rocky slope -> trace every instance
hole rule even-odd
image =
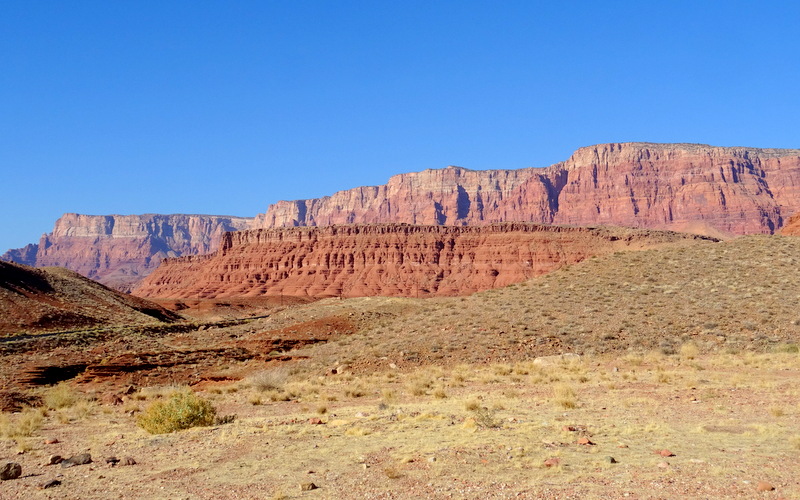
[[[69,270],[61,268],[47,268],[37,269],[12,263],[0,262],[0,334],[17,333],[23,331],[30,331],[77,328],[114,324],[142,324],[179,320],[178,316],[146,300],[119,293]]]
[[[476,171],[455,167],[393,176],[386,185],[352,189],[317,199],[278,202],[257,218],[256,227],[322,226],[334,224],[395,222],[417,224],[470,225],[514,221],[584,225],[604,224],[687,231],[718,236],[732,234],[772,233],[783,225],[785,219],[800,209],[800,150],[729,148],[690,144],[623,143],[598,145],[579,149],[566,161],[546,168]]]
[[[222,236],[225,232],[246,229],[252,225],[252,218],[199,215],[114,215],[106,216],[65,214],[56,223],[52,233],[43,235],[38,245],[29,245],[21,249],[11,250],[0,259],[38,267],[57,266],[68,268],[119,290],[127,291],[135,283],[159,265],[163,258],[208,253],[217,249]]]
[[[593,228],[549,226],[526,223],[507,223],[482,226],[419,226],[398,224],[329,226],[320,228],[275,228],[226,233],[220,250],[210,255],[168,259],[133,290],[136,295],[154,298],[211,298],[237,296],[278,295],[320,297],[331,296],[438,296],[461,295],[518,282],[585,259],[591,256],[664,245],[677,245],[693,243],[704,238],[678,233],[605,227]]]

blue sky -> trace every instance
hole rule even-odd
[[[0,251],[36,241],[64,211],[93,214],[184,213],[255,215],[277,200],[317,197],[354,186],[382,184],[393,174],[454,165],[477,169],[545,166],[566,159],[577,147],[606,142],[641,141],[706,143],[725,146],[800,147],[800,39],[797,35],[800,8],[796,2],[677,1],[665,2],[281,1],[7,1],[0,8]]]

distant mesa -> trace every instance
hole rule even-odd
[[[82,215],[70,213],[64,215],[56,222],[53,232],[42,236],[39,244],[32,244],[20,249],[9,250],[0,259],[36,267],[55,266],[67,268],[121,291],[129,291],[131,287],[159,265],[164,258],[207,253],[216,250],[225,232],[250,228],[254,219],[241,217],[198,215]]]
[[[520,282],[591,257],[615,252],[716,241],[712,238],[673,232],[609,227],[570,227],[524,223],[499,223],[482,226],[426,226],[399,224],[348,225],[313,228],[277,228],[251,230],[225,234],[221,249],[210,255],[168,259],[133,290],[134,294],[149,298],[214,298],[258,296],[322,297],[399,296],[421,297],[463,295]]]
[[[47,268],[37,269],[13,263],[0,262],[0,335],[26,332],[80,328],[120,324],[143,324],[178,321],[178,316],[146,300],[112,290],[73,271],[61,268]]]
[[[37,266],[64,266],[120,290],[129,290],[160,264],[163,258],[204,254],[215,251],[225,232],[265,228],[398,223],[445,226],[476,226],[504,222],[520,222],[584,226],[608,225],[681,231],[723,238],[743,234],[772,234],[779,231],[800,208],[800,150],[721,147],[692,144],[613,143],[580,148],[567,160],[549,167],[481,171],[455,167],[392,176],[385,185],[353,188],[320,198],[277,202],[255,218],[181,215],[103,216],[64,214],[51,234],[43,236],[39,244],[8,251],[1,259]]]
[[[689,231],[712,235],[771,234],[782,226],[786,218],[800,209],[800,150],[715,147],[691,144],[622,143],[579,148],[567,161],[545,168],[476,171],[455,167],[393,176],[386,185],[342,191],[323,198],[277,202],[256,218],[256,227],[324,226],[335,224],[368,223],[397,223],[451,225],[477,225],[498,222],[531,222],[547,224],[608,225]]]

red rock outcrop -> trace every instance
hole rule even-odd
[[[800,214],[797,214],[789,218],[789,219],[784,226],[780,231],[780,234],[787,236],[800,236]]]
[[[730,234],[773,233],[782,226],[786,218],[800,209],[800,150],[729,148],[689,144],[622,143],[598,145],[579,149],[567,161],[545,168],[475,171],[454,167],[393,176],[385,186],[355,188],[317,199],[278,202],[256,218],[255,227],[321,226],[356,223],[399,223],[447,225],[471,225],[515,221],[561,224],[590,225],[603,224],[697,232],[716,236]]]
[[[589,257],[617,251],[693,243],[702,238],[679,233],[607,227],[593,228],[550,226],[525,223],[507,223],[481,226],[420,226],[396,224],[331,226],[316,228],[275,228],[226,233],[220,250],[210,255],[168,259],[132,291],[139,296],[157,298],[209,298],[239,296],[276,295],[319,297],[332,296],[445,296],[466,294],[519,282]]]
[[[7,252],[1,259],[37,267],[52,266],[66,267],[118,290],[128,291],[132,285],[159,265],[163,258],[208,253],[217,249],[224,232],[248,229],[254,219],[237,217],[197,215],[116,215],[104,216],[65,214],[56,223],[53,232],[43,236],[39,244]]]
[[[51,268],[37,269],[13,263],[0,262],[0,334],[17,333],[23,331],[31,331],[76,328],[115,324],[138,324],[176,321],[180,317],[150,302],[137,297],[121,294],[76,273],[62,268]]]

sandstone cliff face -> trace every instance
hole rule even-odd
[[[412,224],[469,225],[508,221],[585,225],[605,224],[689,231],[716,235],[733,234],[772,233],[783,225],[784,219],[800,209],[800,150],[726,148],[688,144],[623,143],[598,145],[579,149],[567,161],[542,169],[472,171],[457,167],[394,176],[384,186],[355,188],[317,199],[278,202],[256,218],[255,227],[324,226],[334,224],[399,222]]]
[[[526,223],[507,223],[481,226],[346,225],[315,228],[280,228],[252,230],[226,234],[220,249],[212,255],[168,259],[134,289],[132,293],[145,297],[178,298],[205,298],[266,295],[323,297],[330,296],[445,296],[466,294],[519,282],[591,256],[623,250],[643,249],[656,246],[695,243],[699,237],[677,233],[619,228],[589,228],[548,226]]]
[[[100,216],[73,214],[65,214],[56,223],[53,232],[43,236],[39,244],[7,252],[1,259],[39,267],[48,266],[66,267],[117,289],[127,291],[135,283],[159,265],[163,258],[208,253],[217,249],[223,233],[250,228],[253,220],[248,218],[198,215],[120,215]]]

